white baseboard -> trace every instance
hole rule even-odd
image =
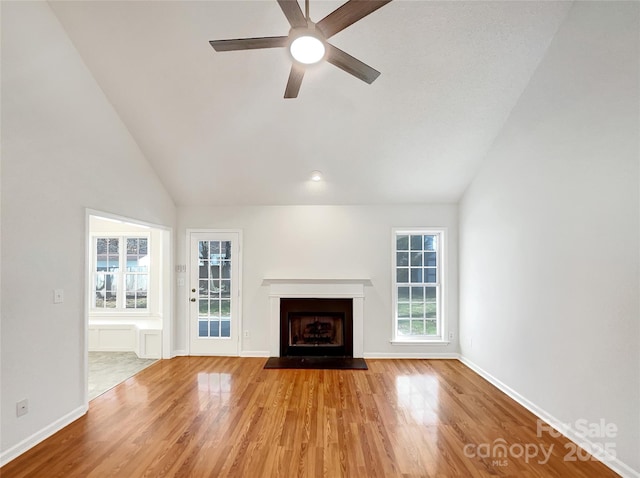
[[[504,383],[465,357],[460,355],[459,360],[465,365],[481,376],[518,403],[580,447],[586,451],[595,450],[600,450],[601,446],[593,443],[577,433],[573,427],[568,426],[546,411],[524,397]],[[609,453],[601,452],[602,454],[597,459],[618,474],[625,478],[640,478],[640,473]]]
[[[183,356],[187,356],[188,354],[186,350],[174,350],[172,355],[172,359],[174,357]]]
[[[0,454],[0,466],[3,466],[38,444],[87,413],[88,407],[84,405],[70,412],[39,431],[33,434],[7,450]]]
[[[426,352],[424,353],[365,353],[364,356],[365,359],[459,359],[459,353],[438,353]]]
[[[266,358],[270,357],[270,352],[268,351],[241,351],[240,353],[240,357],[253,357]]]

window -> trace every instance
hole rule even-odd
[[[148,237],[96,237],[93,251],[94,273],[94,290],[92,308],[97,309],[130,310],[147,309],[147,301],[149,273]]]
[[[442,298],[443,294],[443,272],[442,257],[444,230],[395,230],[393,237],[394,243],[393,272],[394,316],[394,341],[441,341],[443,336]]]

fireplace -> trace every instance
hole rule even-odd
[[[349,298],[280,298],[280,357],[307,356],[320,356],[353,357],[353,300]]]
[[[281,343],[288,339],[288,335],[282,335],[282,327],[281,300],[314,298],[319,299],[346,299],[351,302],[349,331],[350,337],[345,336],[345,347],[349,347],[354,358],[362,358],[364,353],[364,308],[365,286],[372,286],[370,279],[364,278],[307,278],[301,277],[287,278],[280,277],[263,279],[263,285],[268,286],[270,331],[268,355],[272,357],[281,356],[282,350]],[[328,312],[325,310],[311,310],[307,309],[299,309],[297,312]],[[348,355],[349,351],[345,351],[343,355]]]

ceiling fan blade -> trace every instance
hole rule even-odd
[[[350,0],[328,15],[317,23],[316,26],[323,34],[327,39],[380,8],[392,0]]]
[[[288,40],[288,36],[280,36],[276,37],[261,37],[237,39],[219,40],[209,41],[211,45],[217,52],[256,49],[273,48],[286,46]]]
[[[284,14],[292,27],[295,28],[307,27],[307,22],[303,13],[297,0],[277,0]]]
[[[296,98],[298,95],[305,71],[304,67],[299,64],[294,62],[292,66],[287,84],[285,91],[284,98]]]
[[[369,84],[371,84],[380,74],[380,72],[371,67],[352,56],[332,45],[328,43],[326,45],[327,50],[326,61]]]

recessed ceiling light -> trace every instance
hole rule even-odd
[[[321,181],[323,178],[322,174],[320,171],[316,170],[312,172],[311,176],[311,180],[314,181]]]

